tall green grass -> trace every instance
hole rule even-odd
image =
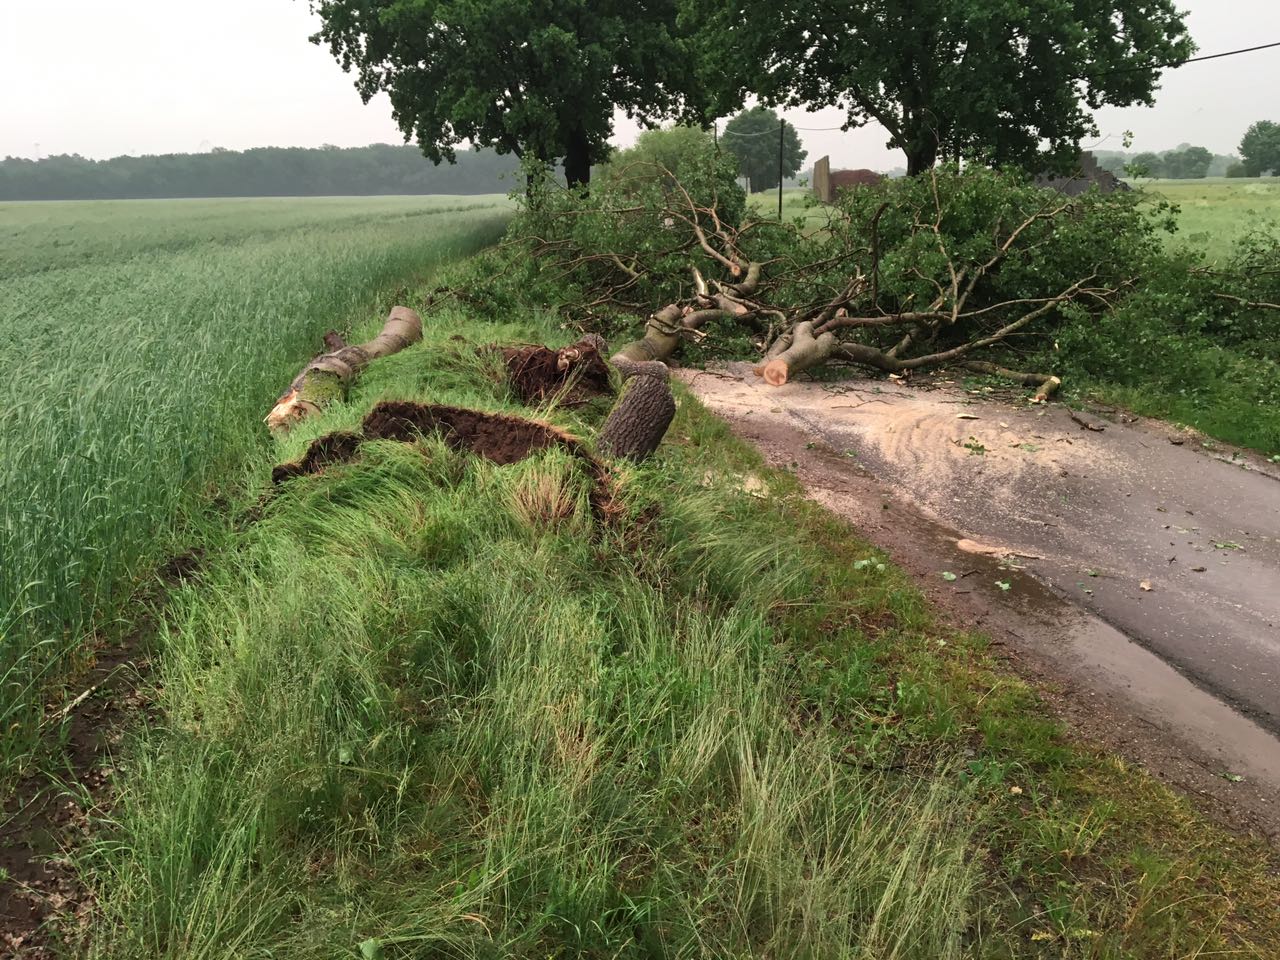
[[[260,418],[326,329],[382,309],[396,286],[494,240],[505,221],[503,206],[493,199],[381,198],[374,200],[226,201],[0,205],[0,304],[0,580],[0,772],[31,738],[42,685],[81,643],[94,611],[110,621],[141,561],[151,560],[194,492],[205,494],[266,442]]]
[[[1264,856],[1211,830],[1143,776],[1071,746],[1023,684],[991,673],[976,640],[938,629],[908,578],[804,499],[791,477],[769,471],[687,395],[657,459],[614,471],[622,515],[606,525],[591,513],[589,471],[554,449],[502,468],[433,440],[366,444],[358,461],[289,482],[260,507],[271,460],[296,457],[317,434],[353,427],[376,399],[415,398],[517,413],[493,360],[476,355],[476,345],[553,337],[551,319],[527,314],[517,325],[483,325],[447,310],[436,314],[425,344],[372,365],[348,404],[304,426],[262,462],[231,516],[211,513],[201,538],[211,548],[201,573],[173,593],[164,623],[157,723],[139,731],[122,759],[112,813],[80,860],[99,907],[83,954],[99,958],[226,958],[773,957],[938,960],[984,957],[1127,958],[1196,957],[1276,942]],[[604,414],[602,406],[535,412],[589,438]]]

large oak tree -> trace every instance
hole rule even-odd
[[[930,168],[940,156],[961,157],[995,163],[1041,164],[1045,154],[1062,161],[1074,155],[1082,138],[1098,133],[1091,112],[1104,105],[1151,104],[1161,68],[1184,60],[1195,50],[1173,0],[818,0],[687,0],[687,23],[699,25],[699,74],[716,98],[721,114],[735,109],[749,92],[777,104],[842,107],[852,129],[876,120],[889,132],[890,145],[904,151],[912,175]]]
[[[344,69],[356,73],[358,90],[366,102],[380,90],[389,93],[398,125],[433,161],[453,160],[455,146],[465,141],[549,164],[562,161],[570,184],[587,184],[592,164],[606,159],[615,105],[645,125],[682,111],[689,61],[675,35],[676,0],[311,0],[324,25],[312,41],[327,44]]]

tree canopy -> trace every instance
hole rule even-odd
[[[727,123],[722,136],[723,147],[736,158],[739,173],[747,178],[753,191],[773,189],[779,185],[779,124],[783,124],[781,164],[781,180],[795,176],[807,155],[795,127],[782,119],[774,110],[760,105],[739,113]]]
[[[1174,0],[919,0],[907,5],[894,0],[816,0],[747,0],[731,6],[714,0],[687,0],[686,21],[699,24],[697,68],[721,112],[731,112],[750,91],[772,104],[842,107],[850,129],[878,120],[889,133],[889,145],[904,150],[912,175],[928,168],[941,156],[1034,166],[1074,158],[1082,138],[1098,133],[1090,111],[1106,105],[1151,104],[1161,68],[1185,59],[1195,50]]]
[[[1245,175],[1251,177],[1259,177],[1269,172],[1280,176],[1280,124],[1270,121],[1260,121],[1251,125],[1243,137],[1239,147]]]
[[[327,44],[344,69],[356,73],[358,91],[366,101],[382,90],[389,94],[398,126],[434,161],[453,160],[455,146],[464,141],[549,164],[562,159],[570,184],[586,184],[592,164],[607,158],[615,104],[644,125],[679,113],[684,105],[686,57],[675,35],[678,0],[545,0],[536,4],[513,0],[311,0],[324,24],[312,41]]]

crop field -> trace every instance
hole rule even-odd
[[[32,728],[43,678],[55,677],[84,639],[90,613],[99,632],[112,622],[167,545],[194,493],[212,496],[267,434],[245,427],[259,420],[325,329],[346,328],[379,312],[403,283],[421,281],[437,265],[472,252],[496,238],[507,219],[506,201],[497,197],[353,198],[0,204],[0,410],[0,731],[0,774],[8,774]]]
[[[1179,238],[1188,243],[1203,248],[1209,257],[1216,259],[1227,254],[1233,242],[1251,230],[1280,225],[1280,178],[1245,179],[1207,178],[1198,180],[1163,180],[1143,181],[1143,188],[1156,193],[1178,205]]]
[[[1221,259],[1227,255],[1235,241],[1250,231],[1280,225],[1280,178],[1247,179],[1206,178],[1198,180],[1142,180],[1137,187],[1178,205],[1178,230],[1172,240],[1202,249],[1210,259]],[[803,218],[806,230],[819,229],[825,221],[821,206],[808,203],[809,189],[787,188],[783,192],[783,218],[789,220]],[[777,190],[753,193],[748,201],[756,216],[777,217]]]

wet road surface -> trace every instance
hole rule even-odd
[[[868,380],[766,386],[743,364],[710,373],[683,372],[683,379],[706,405],[761,448],[774,464],[793,468],[814,498],[854,520],[870,537],[926,580],[936,600],[973,607],[977,621],[1004,628],[1122,711],[1195,747],[1205,774],[1220,779],[1246,771],[1260,803],[1280,800],[1280,467],[1155,421],[1113,422],[1095,414],[1077,415],[1090,430],[1060,405],[1040,406],[974,395],[957,384],[935,383],[926,389]],[[941,581],[943,569],[962,575],[954,584]]]

